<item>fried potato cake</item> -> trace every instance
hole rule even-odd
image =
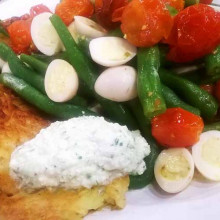
[[[43,119],[39,113],[33,108],[29,106],[22,100],[14,95],[11,91],[0,84],[0,191],[9,195],[12,195],[17,192],[17,187],[16,189],[15,184],[9,175],[9,162],[11,154],[15,148],[19,145],[32,138],[43,128],[49,125],[49,121]]]
[[[42,115],[33,108],[16,96],[8,89],[1,85],[0,86],[0,219],[3,220],[81,220],[89,211],[98,210],[106,206],[110,206],[113,208],[123,208],[125,204],[125,194],[128,189],[129,181],[129,176],[117,179],[107,186],[98,186],[91,189],[84,189],[71,191],[60,189],[56,191],[42,190],[36,192],[28,193],[21,190],[16,187],[16,183],[10,178],[9,171],[9,163],[11,154],[16,147],[35,136],[41,129],[49,125],[50,122],[42,117]]]
[[[41,191],[34,193],[27,193],[21,192],[13,196],[9,197],[5,195],[0,195],[0,219],[3,220],[81,220],[90,211],[100,209],[108,204],[114,208],[123,208],[125,204],[124,195],[127,190],[129,181],[129,177],[125,177],[123,178],[114,180],[111,184],[105,187],[95,187],[91,189],[84,189],[76,191],[68,191],[62,190],[51,192],[47,190]]]

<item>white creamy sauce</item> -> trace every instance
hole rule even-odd
[[[139,131],[129,131],[126,126],[121,126],[116,123],[112,123],[108,122],[101,117],[84,117],[75,118],[62,122],[56,122],[52,124],[47,128],[42,130],[35,138],[18,147],[12,154],[10,164],[10,173],[12,178],[16,180],[21,188],[32,190],[44,188],[54,188],[77,189],[83,187],[90,188],[96,185],[108,185],[113,179],[124,176],[128,174],[141,174],[145,171],[146,167],[145,163],[143,159],[150,153],[150,147],[144,138],[140,135]]]

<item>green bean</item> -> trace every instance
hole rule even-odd
[[[4,35],[5,37],[9,37],[9,35],[6,29],[5,29],[1,23],[0,21],[0,34]]]
[[[61,119],[69,119],[73,117],[75,117],[87,115],[96,115],[95,113],[82,106],[76,106],[68,104],[64,104],[56,103],[52,101],[46,96],[28,84],[23,80],[16,77],[15,75],[6,73],[2,73],[0,76],[0,82],[4,84],[5,86],[10,88],[14,91],[25,100],[39,109],[46,113]]]
[[[87,105],[87,100],[86,99],[82,97],[77,95],[78,96],[76,96],[70,100],[65,103],[70,104],[81,106],[82,106],[86,107]]]
[[[44,82],[44,80],[40,75],[29,68],[20,60],[12,50],[10,47],[3,43],[0,43],[0,56],[5,59],[8,63],[11,70],[14,75],[24,80],[31,85],[43,93],[45,93]]]
[[[49,65],[44,62],[35,58],[35,57],[24,54],[22,54],[21,53],[20,58],[23,62],[27,64],[32,68],[38,72],[43,75],[45,75],[45,74],[48,66]]]
[[[158,70],[160,65],[160,55],[159,50],[157,46],[155,46],[151,48],[142,48],[138,50],[138,95],[140,99],[140,101],[144,110],[144,113],[147,118],[151,118],[159,114],[165,112],[166,108],[165,102],[162,93],[160,79],[158,74]]]
[[[147,168],[145,172],[141,175],[135,176],[130,175],[130,183],[129,188],[132,189],[137,189],[142,188],[149,184],[153,180],[154,174],[154,166],[156,159],[159,154],[160,151],[158,146],[151,134],[151,128],[150,121],[144,116],[142,107],[138,99],[129,102],[129,106],[132,112],[135,116],[139,124],[142,134],[146,139],[148,143],[150,146],[151,151],[149,155],[144,159]]]
[[[91,57],[89,47],[90,39],[89,39],[85,37],[79,37],[77,41],[77,44],[80,49],[83,53],[89,57]]]
[[[87,85],[90,89],[92,91],[94,90],[94,86],[97,76],[96,71],[92,63],[79,49],[76,43],[65,25],[60,18],[60,17],[54,14],[50,19],[60,38],[63,43],[65,48],[66,48],[66,52],[70,62],[74,67],[79,75],[79,79],[80,77]]]
[[[218,46],[213,52],[212,54],[206,56],[205,61],[206,71],[207,75],[214,75],[219,74],[220,76],[220,46]]]
[[[41,54],[32,53],[31,56],[39,60],[49,64],[51,62],[55,59],[62,59],[68,61],[68,57],[66,52],[62,52],[60,53],[59,53],[53,56],[48,56]]]
[[[14,54],[14,53],[9,46],[8,47],[5,43],[1,42],[0,43],[0,55],[1,59],[5,60],[3,61],[8,61],[8,58],[11,53]]]
[[[174,91],[173,91],[168,87],[162,84],[162,92],[165,99],[165,100],[167,107],[171,108],[175,107],[179,107],[193,113],[193,114],[200,115],[200,110],[189,105],[183,101],[176,95]]]
[[[9,47],[3,44],[3,46],[0,42],[0,56],[7,58],[11,70],[14,75],[22,79],[43,93],[46,94],[44,87],[44,77],[41,76],[37,74],[37,73],[30,69],[21,62]],[[86,103],[85,99],[79,96],[76,96],[71,100],[68,102],[76,105],[85,106],[87,102]],[[26,57],[28,55],[22,55],[23,57],[25,56]]]
[[[60,38],[63,43],[64,47],[66,48],[66,52],[68,56],[69,61],[73,66],[76,70],[80,79],[85,82],[86,85],[103,107],[105,112],[113,121],[117,121],[121,124],[126,125],[131,129],[137,129],[137,124],[129,110],[124,105],[107,100],[97,95],[94,90],[94,85],[97,78],[97,71],[90,59],[80,51],[76,43],[72,37],[66,26],[62,21],[59,16],[54,14],[50,19]]]
[[[161,80],[164,84],[172,89],[185,101],[191,105],[197,108],[201,111],[201,115],[206,118],[213,118],[216,114],[218,109],[218,105],[217,102],[212,95],[211,95],[206,91],[202,89],[197,85],[190,81],[181,77],[171,73],[167,70],[161,69],[159,72]]]

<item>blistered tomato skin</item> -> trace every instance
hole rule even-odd
[[[202,131],[203,131],[204,125],[202,118],[187,111],[180,108],[170,108],[164,113],[153,118],[151,122],[152,124],[152,133],[153,137],[157,140],[158,143],[165,147],[171,148],[174,147],[178,148],[181,147],[189,147],[196,143],[199,139],[199,137]]]
[[[143,47],[149,47],[154,45],[158,43],[162,38],[167,38],[172,28],[173,20],[166,7],[164,2],[161,0],[133,0],[126,6],[123,12],[121,22],[122,22],[121,27],[122,31],[125,35],[127,40],[131,43],[136,46]]]
[[[91,17],[94,11],[94,7],[90,0],[64,0],[56,6],[55,13],[56,14],[61,17],[61,18],[66,25],[68,25],[74,20],[74,16],[78,16]]]
[[[198,4],[186,8],[177,15],[174,20],[174,25],[170,35],[167,41],[170,46],[170,50],[168,55],[168,59],[172,61],[181,63],[184,62],[192,61],[212,52],[220,42],[220,12],[217,12],[209,6],[204,4]]]
[[[43,13],[44,12],[51,12],[48,7],[42,4],[38,4],[40,5],[36,5],[32,7],[31,6],[30,13],[30,17],[32,18],[39,14]]]
[[[125,6],[127,5],[129,1],[127,0],[95,0],[95,12],[96,18],[99,24],[105,28],[109,30],[116,28],[119,24],[118,21],[120,21],[121,17],[123,11]]]
[[[11,46],[15,53],[19,54],[22,53],[27,53],[31,45],[32,41],[30,31],[30,22],[27,20],[17,20],[19,21],[15,21],[10,25],[9,25],[7,29],[9,34]]]

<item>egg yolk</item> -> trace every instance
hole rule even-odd
[[[185,178],[188,174],[190,170],[190,165],[187,159],[182,155],[169,155],[167,159],[166,158],[166,162],[161,168],[161,175],[165,178],[169,180],[179,180]]]
[[[211,165],[220,168],[220,138],[214,137],[210,138],[202,145],[202,157],[204,160],[205,161]]]

